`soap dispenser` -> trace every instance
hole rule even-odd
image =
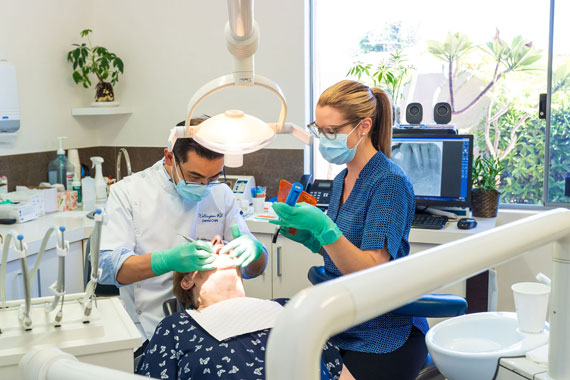
[[[48,168],[48,180],[50,184],[63,184],[66,190],[71,190],[75,172],[74,173],[74,168],[67,158],[65,154],[65,150],[63,148],[63,139],[68,137],[58,137],[59,141],[59,148],[57,151],[57,157],[49,163]]]

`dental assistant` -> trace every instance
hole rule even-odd
[[[112,186],[106,208],[108,221],[102,231],[100,267],[102,271],[100,283],[118,286],[127,311],[143,336],[143,341],[151,338],[157,325],[164,317],[162,302],[172,298],[172,272],[188,272],[213,269],[214,256],[209,241],[217,234],[227,241],[226,250],[233,250],[232,255],[237,256],[237,266],[241,266],[242,277],[247,279],[255,277],[264,271],[267,260],[267,249],[252,236],[239,212],[234,195],[227,185],[218,181],[224,167],[224,156],[205,148],[190,138],[178,138],[171,152],[165,147],[164,157],[149,168],[125,178]],[[177,234],[191,237],[197,241],[189,243]]]
[[[336,275],[344,275],[385,263],[408,255],[410,248],[408,238],[415,209],[415,200],[412,185],[404,172],[390,160],[392,127],[391,104],[388,95],[381,89],[369,87],[356,81],[344,80],[325,90],[319,99],[316,109],[316,120],[308,127],[319,140],[319,151],[326,160],[334,164],[346,164],[346,168],[334,178],[330,204],[326,215],[316,207],[304,203],[291,207],[284,203],[274,203],[273,207],[281,220],[274,223],[298,229],[296,233],[282,232],[285,236],[307,246],[312,252],[322,253],[326,270]],[[428,329],[426,318],[399,316],[388,313],[363,323],[333,337],[332,341],[340,347],[344,363],[356,379],[415,379],[425,361],[427,353],[424,336]],[[366,291],[383,291],[383,289],[367,289]]]

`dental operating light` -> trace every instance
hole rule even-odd
[[[243,165],[243,155],[263,148],[273,142],[276,134],[290,134],[307,144],[311,143],[311,137],[307,132],[298,128],[290,123],[285,123],[287,108],[285,97],[277,84],[268,78],[255,74],[254,69],[254,54],[257,50],[259,38],[259,30],[253,16],[253,0],[227,0],[229,19],[225,27],[226,46],[233,57],[233,73],[219,77],[202,86],[192,97],[189,102],[185,127],[173,128],[169,140],[169,150],[171,151],[177,138],[190,137],[196,140],[200,144],[211,150],[224,154],[226,166],[237,167]],[[281,103],[281,110],[276,123],[267,123],[240,110],[231,109],[210,118],[195,126],[189,124],[199,104],[207,97],[216,92],[229,87],[256,87],[263,88],[276,95]]]

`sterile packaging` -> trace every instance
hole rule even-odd
[[[8,200],[15,203],[25,203],[30,204],[34,207],[36,215],[40,217],[45,215],[45,211],[43,195],[39,192],[27,189],[22,191],[21,187],[17,187],[16,191],[1,195],[2,200]]]
[[[34,193],[39,194],[42,198],[42,205],[43,213],[37,215],[41,216],[57,211],[58,206],[57,197],[57,189],[53,187],[31,187],[17,186],[16,189],[17,192],[23,192]]]
[[[66,191],[57,193],[58,207],[58,211],[71,211],[77,207],[78,203],[78,195],[76,191]]]
[[[36,210],[32,204],[26,203],[19,203],[17,204],[0,204],[0,219],[16,219],[16,223],[23,223],[32,220],[37,219]]]

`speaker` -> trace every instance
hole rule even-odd
[[[438,124],[448,124],[451,120],[451,108],[450,104],[443,102],[436,103],[436,104],[434,108],[434,121]]]
[[[423,112],[422,105],[419,103],[411,103],[407,105],[406,110],[406,120],[408,124],[420,124],[422,120],[423,116]]]

